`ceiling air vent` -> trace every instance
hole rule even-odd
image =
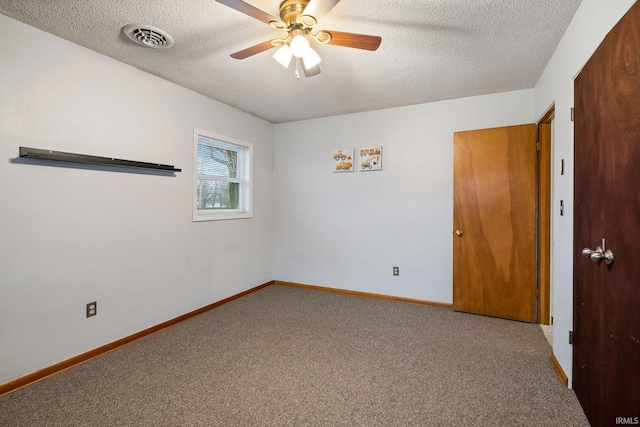
[[[174,45],[174,38],[163,30],[148,25],[136,24],[130,24],[123,27],[123,30],[128,37],[135,42],[143,46],[151,48],[160,49],[168,48]]]

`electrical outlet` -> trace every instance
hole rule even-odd
[[[399,267],[393,267],[393,275],[395,276],[399,276]]]
[[[97,302],[94,301],[94,302],[87,303],[86,308],[86,316],[87,318],[90,317],[97,315]]]

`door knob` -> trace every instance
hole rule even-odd
[[[590,256],[591,260],[595,262],[599,262],[603,260],[605,261],[607,265],[611,265],[612,264],[614,260],[614,256],[611,250],[607,250],[603,252],[596,252]]]
[[[595,262],[599,262],[603,260],[605,261],[607,265],[611,265],[614,260],[614,253],[610,250],[603,251],[602,247],[598,247],[594,250],[588,248],[584,248],[581,253],[585,257],[590,259]]]
[[[462,237],[463,233],[462,230],[458,229],[455,232],[456,235],[460,237]]]
[[[582,253],[583,256],[589,259],[594,252],[592,249],[588,248],[584,248],[581,253]]]

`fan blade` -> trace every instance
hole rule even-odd
[[[230,55],[232,58],[239,59],[244,59],[254,55],[261,52],[262,52],[277,46],[273,44],[274,40],[270,40],[256,45],[234,53]]]
[[[278,24],[277,28],[281,29],[287,27],[280,19],[273,16],[241,0],[215,0],[218,2],[256,19],[261,21],[267,24],[274,22]]]
[[[306,78],[311,77],[318,75],[321,71],[319,65],[317,65],[309,69],[304,68],[304,66],[302,67]]]
[[[331,35],[331,39],[327,43],[329,44],[346,47],[362,49],[374,51],[378,48],[381,43],[381,37],[361,34],[349,33],[336,31],[324,30],[320,33],[328,33]]]
[[[318,20],[322,18],[330,12],[333,8],[340,0],[311,0],[307,5],[301,15],[307,15],[312,16]]]

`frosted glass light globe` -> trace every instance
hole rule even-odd
[[[298,58],[302,58],[310,47],[309,42],[304,35],[298,34],[291,40],[290,44],[290,48],[293,55]]]

